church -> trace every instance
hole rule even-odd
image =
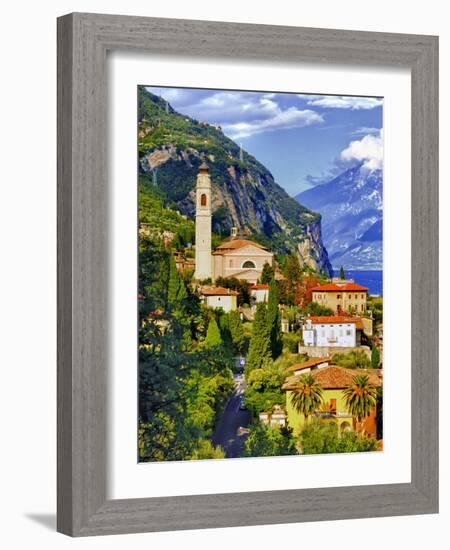
[[[211,182],[208,167],[204,161],[199,168],[196,186],[196,212],[195,223],[196,229],[195,262],[195,279],[202,280],[210,278],[213,282],[219,277],[235,277],[241,280],[245,280],[251,284],[256,284],[261,275],[264,264],[273,265],[273,254],[262,245],[238,236],[237,228],[232,228],[231,236],[213,251],[211,243],[212,221],[211,192]]]

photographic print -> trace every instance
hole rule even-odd
[[[138,121],[137,134],[139,173],[138,218],[139,247],[138,302],[139,319],[138,348],[139,364],[138,461],[145,462],[381,451],[383,447],[383,98],[375,97],[157,87],[144,85],[138,87]]]

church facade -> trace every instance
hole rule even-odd
[[[225,241],[213,251],[211,245],[212,212],[211,205],[211,183],[207,165],[202,163],[197,177],[196,194],[196,219],[195,278],[199,280],[210,278],[213,282],[219,277],[235,277],[241,280],[245,280],[252,284],[256,284],[261,275],[264,264],[273,265],[273,254],[262,245],[238,236],[236,227],[232,229],[231,237]]]

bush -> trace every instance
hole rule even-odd
[[[291,353],[298,353],[298,348],[299,344],[301,341],[301,337],[299,334],[295,333],[285,333],[287,334],[283,334],[283,350],[288,352]]]
[[[333,362],[342,367],[353,369],[360,368],[371,368],[371,361],[365,352],[361,350],[355,350],[348,353],[335,354],[333,357]]]
[[[337,423],[333,421],[323,421],[313,418],[312,422],[304,428],[299,437],[299,442],[302,454],[322,454],[333,453],[366,452],[376,450],[376,440],[373,438],[368,438],[351,431],[340,432]]]
[[[249,457],[276,456],[294,455],[298,454],[295,446],[295,442],[292,436],[291,430],[285,427],[273,427],[266,425],[261,425],[259,422],[254,424],[250,428],[250,433],[245,443],[244,456]]]

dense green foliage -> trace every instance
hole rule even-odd
[[[262,425],[258,422],[251,426],[250,434],[245,443],[245,447],[244,456],[252,457],[277,456],[293,455],[298,454],[295,445],[295,441],[292,437],[291,431],[288,428],[282,427]]]
[[[259,302],[256,307],[256,311],[253,326],[252,335],[250,340],[246,366],[246,372],[250,372],[255,369],[260,369],[268,366],[271,362],[271,349],[270,328],[268,323],[267,308],[267,303]]]
[[[299,343],[303,342],[302,341],[302,337],[300,333],[287,333],[283,335],[283,344],[286,349],[291,353],[298,353],[298,349]]]
[[[263,267],[260,279],[260,284],[269,284],[274,278],[275,272],[273,266],[272,266],[267,262],[266,262]]]
[[[223,346],[223,342],[220,329],[215,318],[211,318],[209,322],[206,337],[204,343],[205,347],[211,349]]]
[[[284,379],[284,375],[282,371],[278,366],[271,362],[262,368],[256,368],[249,372],[246,376],[247,387],[245,395],[245,402],[246,406],[254,418],[258,418],[259,413],[272,410],[274,405],[284,405],[285,401],[285,396],[281,389],[282,384]]]
[[[337,423],[332,421],[324,421],[317,419],[313,419],[313,421],[306,425],[299,437],[299,441],[302,454],[346,453],[351,452],[364,452],[376,450],[376,440],[359,435],[352,431],[345,431],[340,433]]]
[[[247,345],[247,340],[245,336],[243,325],[238,311],[234,310],[228,314],[229,320],[229,328],[233,347],[234,355],[242,355],[245,353]]]
[[[363,368],[371,368],[371,361],[367,355],[363,350],[353,350],[347,353],[334,354],[333,358],[333,362],[339,366],[352,369]]]
[[[379,367],[380,359],[380,354],[377,347],[374,344],[371,351],[371,367],[376,369],[377,368]]]
[[[340,269],[340,279],[343,280],[345,279],[345,273],[344,268],[341,264]]]
[[[172,255],[158,239],[143,235],[140,239],[139,290],[142,297],[140,304],[139,360],[139,456],[141,461],[178,460],[194,458],[207,455],[221,457],[221,449],[214,449],[204,442],[211,437],[216,418],[232,388],[232,359],[222,344],[222,336],[216,320],[208,320],[208,313],[174,267]],[[211,327],[209,340],[206,327]]]
[[[369,297],[367,301],[367,309],[371,311],[374,320],[375,326],[378,324],[383,322],[383,299],[380,297]]]
[[[275,281],[273,278],[269,285],[269,295],[267,309],[267,321],[270,333],[270,345],[272,358],[275,359],[280,355],[283,349],[283,341],[281,329],[281,313],[279,307],[279,299],[277,286]]]

